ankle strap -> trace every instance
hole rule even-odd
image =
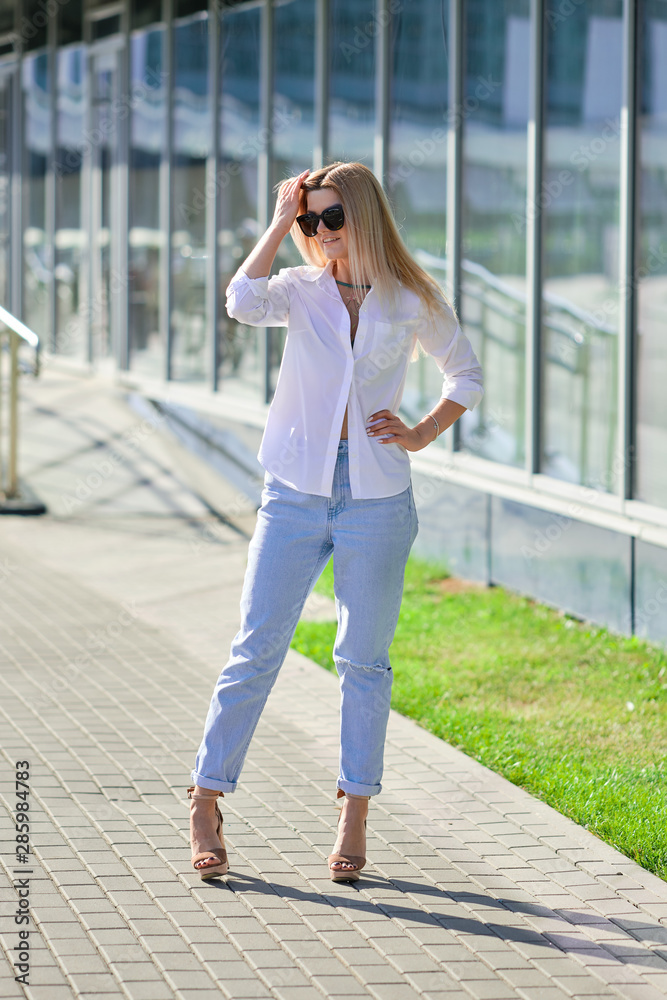
[[[211,789],[203,789],[202,786],[192,786],[186,790],[188,799],[204,798],[209,799],[220,797],[224,797],[224,792]],[[198,788],[197,794],[195,794],[195,789]]]
[[[350,793],[346,793],[343,789],[339,788],[337,790],[337,799],[344,796],[349,798],[365,800],[370,800],[370,796],[363,796],[355,795]]]

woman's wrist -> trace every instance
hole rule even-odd
[[[422,443],[423,448],[434,441],[437,436],[435,419],[429,414],[414,427]]]
[[[283,220],[273,219],[267,230],[267,235],[269,235],[273,238],[281,241],[290,233],[291,227],[291,223],[287,223]]]

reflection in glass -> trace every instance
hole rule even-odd
[[[14,29],[16,14],[16,6],[13,0],[1,0],[0,5],[0,33],[5,34],[10,32]],[[2,82],[0,79],[0,86]]]
[[[24,155],[23,180],[25,223],[23,235],[23,321],[46,341],[49,332],[49,290],[52,261],[52,249],[48,241],[46,229],[46,178],[50,148],[51,121],[48,64],[47,53],[28,54],[22,61],[22,80],[24,127]]]
[[[274,79],[274,121],[272,129],[273,155],[273,180],[275,184],[287,177],[294,176],[312,166],[314,138],[315,6],[308,0],[291,0],[276,7],[274,17],[275,72]],[[290,263],[302,263],[290,239],[281,245],[286,267]]]
[[[258,236],[257,209],[257,155],[261,147],[259,93],[260,35],[260,12],[258,8],[245,9],[221,8],[221,28],[220,161],[217,187],[220,193],[219,263],[220,273],[220,291],[222,296],[233,275],[254,246]],[[225,379],[223,392],[251,390],[254,399],[263,383],[263,357],[259,329],[238,323],[227,316],[223,303],[219,316],[219,376]]]
[[[274,99],[272,178],[275,184],[306,169],[311,169],[314,140],[315,11],[315,5],[309,0],[290,0],[276,5],[274,16],[274,48],[275,54]],[[271,386],[275,385],[286,336],[286,329],[269,327],[269,365]],[[281,243],[273,270],[304,263],[290,237]]]
[[[373,0],[330,0],[331,14],[329,160],[361,161],[372,168],[375,107],[375,41],[378,25]]]
[[[667,357],[665,334],[667,327],[667,77],[665,55],[667,51],[667,0],[648,0],[645,6],[640,65],[644,66],[639,125],[640,191],[640,239],[637,257],[638,318],[637,353],[637,459],[636,498],[654,505],[667,506]]]
[[[463,119],[461,323],[481,363],[485,378],[485,396],[475,411],[464,413],[459,421],[462,447],[483,457],[514,466],[523,467],[525,459],[524,437],[526,277],[526,236],[525,215],[529,72],[527,54],[530,39],[529,0],[471,0],[467,6],[465,45],[466,74],[463,107],[457,111]]]
[[[17,11],[15,24],[18,29],[24,53],[28,51],[45,48],[48,43],[48,27],[50,19],[53,15],[53,8],[45,15],[45,10],[40,0],[23,0],[20,5],[15,2],[14,6]]]
[[[80,308],[85,290],[84,262],[86,258],[87,241],[82,222],[82,165],[83,161],[85,112],[84,99],[84,77],[85,49],[82,44],[59,49],[56,54],[57,98],[55,175],[56,193],[55,269],[56,309],[56,338],[55,349],[57,353],[77,357],[82,361],[87,356],[85,318]]]
[[[584,6],[577,6],[568,16],[549,19],[545,152],[545,175],[538,204],[530,210],[544,212],[543,379],[542,450],[541,471],[554,477],[611,492],[618,486],[614,460],[617,436],[617,367],[619,310],[619,190],[622,39],[622,0],[591,0]],[[558,14],[558,0],[550,0],[551,14]]]
[[[172,165],[173,223],[171,265],[172,295],[172,338],[171,375],[175,380],[201,380],[207,378],[208,356],[206,310],[206,220],[209,203],[206,193],[206,162],[209,154],[211,127],[208,81],[208,16],[204,13],[198,13],[188,18],[175,21],[173,32],[174,67],[173,74],[173,142]]]
[[[446,175],[448,110],[448,66],[447,49],[448,5],[433,4],[430,0],[414,0],[410,5],[400,8],[394,16],[392,31],[393,65],[389,162],[387,190],[403,238],[419,262],[440,281],[444,283],[446,243]],[[406,415],[416,422],[439,400],[442,387],[442,376],[431,358],[422,355],[408,370],[402,408]]]
[[[12,72],[4,72],[0,65],[0,305],[10,309],[10,230],[11,218],[10,214],[11,196],[11,154],[10,143],[11,139],[10,120]]]
[[[134,32],[131,37],[131,113],[129,163],[129,182],[130,222],[128,255],[129,265],[129,333],[130,367],[155,377],[164,373],[164,346],[160,337],[160,258],[164,251],[160,219],[160,164],[165,135],[166,82],[163,77],[164,29],[157,26]]]
[[[57,47],[63,46],[83,41],[83,0],[67,0],[67,3],[61,5],[58,11],[57,26]]]
[[[119,237],[117,224],[120,208],[116,181],[118,161],[118,121],[119,51],[117,47],[111,46],[95,53],[91,61],[92,111],[92,131],[87,143],[90,167],[91,265],[90,272],[91,282],[88,309],[93,359],[120,357],[120,337],[126,334],[120,323],[122,312],[121,298],[126,294],[126,274],[120,272],[116,263]]]

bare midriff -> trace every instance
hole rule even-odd
[[[348,301],[341,295],[350,315],[350,331],[351,343],[353,346],[358,324],[358,307],[354,301]],[[341,440],[346,440],[348,436],[348,408],[346,407],[340,437]]]

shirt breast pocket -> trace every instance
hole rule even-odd
[[[367,334],[365,354],[367,352],[369,362],[381,370],[391,369],[412,353],[413,332],[410,324],[396,324],[380,321],[371,321]]]

